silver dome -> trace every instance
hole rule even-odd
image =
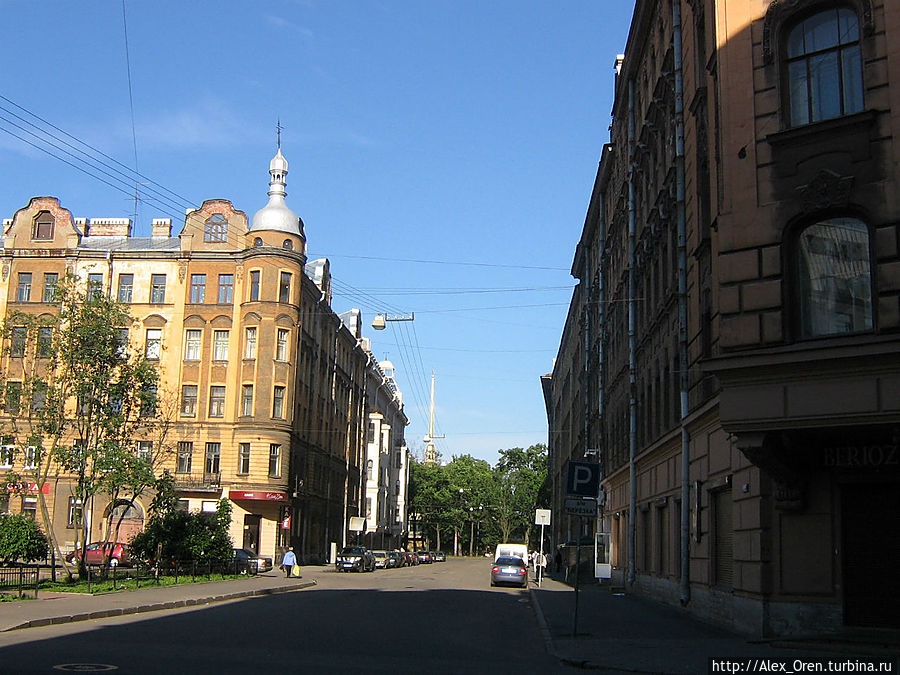
[[[269,200],[266,206],[255,213],[251,222],[250,231],[277,231],[302,236],[304,237],[298,216],[285,203],[286,189],[286,175],[288,171],[288,163],[279,149],[271,161],[269,169],[270,177],[268,196]]]

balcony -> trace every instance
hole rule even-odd
[[[176,489],[185,491],[206,492],[218,492],[221,487],[221,473],[200,472],[191,474],[183,473],[178,473],[174,474],[175,485]]]

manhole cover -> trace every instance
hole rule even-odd
[[[81,664],[62,664],[53,666],[53,669],[71,672],[102,672],[116,670],[119,668],[115,665],[103,664],[91,664],[87,663]]]

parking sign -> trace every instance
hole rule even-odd
[[[567,468],[567,495],[586,497],[597,497],[599,491],[600,477],[600,469],[598,463],[574,461],[569,460]]]

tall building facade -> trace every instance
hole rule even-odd
[[[328,260],[307,261],[304,222],[285,204],[287,163],[280,149],[270,163],[268,203],[250,219],[227,200],[209,200],[186,214],[182,231],[172,237],[170,219],[154,220],[151,238],[133,237],[129,219],[77,219],[53,197],[36,197],[4,223],[4,247],[0,256],[0,318],[15,310],[35,314],[55,312],[50,288],[69,274],[126,304],[134,320],[129,336],[130,343],[159,365],[161,398],[173,400],[171,427],[165,447],[154,447],[151,440],[134,439],[141,452],[165,455],[157,465],[172,472],[184,509],[214,510],[219,499],[229,499],[233,510],[230,534],[234,545],[277,557],[291,544],[304,562],[324,562],[333,546],[346,543],[348,518],[360,515],[367,416],[366,383],[369,354],[363,347],[359,311],[340,316],[331,309],[331,278]],[[104,540],[113,513],[121,506],[98,496],[92,504],[76,504],[70,478],[62,470],[57,481],[43,485],[51,526],[65,551],[73,545],[78,518],[87,519],[90,540]],[[0,496],[0,509],[37,514],[35,486],[14,486]],[[122,539],[143,527],[151,496],[143,495],[127,511]],[[4,374],[14,379],[20,357],[8,347],[3,353]],[[4,452],[2,469],[18,470],[27,457],[8,460]]]
[[[610,142],[604,149],[572,271],[578,280],[557,362],[545,381],[553,473],[558,476],[566,461],[598,448],[603,475],[604,512],[590,528],[610,532],[615,577],[631,590],[685,605],[689,611],[747,632],[773,635],[856,626],[898,627],[889,601],[900,589],[891,569],[900,564],[900,258],[897,148],[893,141],[900,88],[890,80],[900,58],[889,46],[900,34],[900,7],[875,0],[826,1],[638,0],[624,55],[618,59]],[[557,479],[555,504],[565,496]]]

